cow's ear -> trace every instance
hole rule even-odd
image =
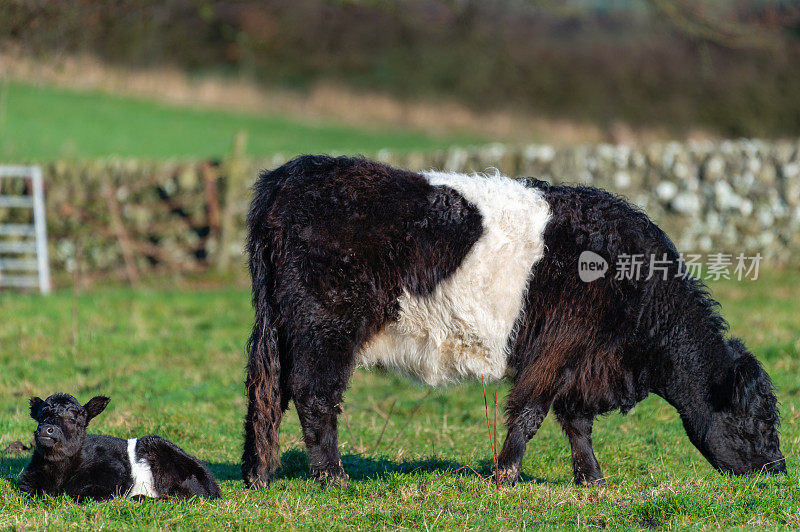
[[[93,418],[100,414],[106,407],[110,403],[110,398],[105,396],[96,396],[87,402],[83,407],[85,409],[87,417],[87,423]]]
[[[754,397],[759,393],[762,370],[760,365],[756,358],[749,353],[736,361],[736,366],[734,370],[733,387],[733,391],[731,401],[734,407],[742,411],[747,411],[750,404]]]
[[[35,396],[30,398],[29,402],[30,408],[30,415],[33,419],[38,421],[39,410],[44,401],[37,396]]]
[[[756,358],[746,348],[740,340],[733,338],[728,343],[728,347],[734,359],[732,366],[720,375],[718,381],[712,385],[711,400],[716,410],[725,410],[741,412],[748,412],[759,394],[771,388],[769,379]]]

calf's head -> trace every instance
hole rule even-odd
[[[102,412],[111,400],[103,395],[95,397],[82,406],[72,395],[59,393],[50,396],[45,400],[35,396],[30,399],[30,416],[38,422],[38,426],[34,433],[36,447],[36,451],[49,461],[58,461],[67,459],[77,454],[83,445],[86,433],[86,428],[90,420]]]
[[[785,459],[780,451],[778,434],[779,418],[777,404],[770,378],[761,365],[740,340],[733,338],[727,342],[726,346],[734,362],[733,368],[721,375],[719,382],[711,388],[711,415],[707,421],[707,429],[698,446],[713,466],[721,471],[736,474],[759,472],[786,473]]]

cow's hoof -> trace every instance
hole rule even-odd
[[[349,484],[349,476],[344,471],[340,463],[338,467],[334,467],[326,470],[316,471],[311,475],[318,480],[323,488],[332,487],[347,487]]]
[[[334,487],[345,487],[349,486],[349,476],[345,474],[337,476],[326,476],[319,479],[320,483],[323,488]]]
[[[266,489],[269,485],[271,480],[269,475],[265,474],[251,473],[253,474],[247,474],[244,479],[245,485],[248,489],[258,490],[262,489]]]
[[[515,486],[520,473],[520,466],[511,466],[509,467],[501,467],[496,471],[492,477],[492,480],[495,485],[499,485],[505,487],[511,487]]]
[[[586,477],[582,476],[579,478],[575,478],[575,483],[582,486],[597,486],[601,485],[605,483],[605,479],[602,477]]]

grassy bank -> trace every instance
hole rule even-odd
[[[498,491],[471,473],[441,476],[465,463],[486,476],[491,466],[480,383],[468,383],[427,394],[427,390],[390,375],[357,371],[344,406],[352,432],[340,422],[340,445],[351,486],[322,491],[309,477],[297,416],[291,408],[281,430],[284,470],[268,491],[245,491],[238,475],[242,438],[244,346],[252,316],[246,291],[239,289],[207,289],[203,291],[107,288],[80,295],[75,302],[68,290],[47,298],[0,293],[0,450],[17,440],[27,443],[36,424],[27,415],[27,397],[66,390],[85,401],[99,392],[112,396],[111,406],[92,425],[94,431],[128,438],[158,432],[209,462],[221,482],[224,498],[213,503],[147,501],[74,504],[64,498],[28,501],[14,487],[29,454],[0,453],[0,528],[32,529],[89,528],[176,529],[221,528],[356,529],[407,529],[462,528],[517,529],[546,525],[553,528],[667,526],[673,528],[756,526],[768,529],[800,526],[797,452],[800,445],[800,333],[796,324],[800,306],[800,273],[764,272],[757,282],[717,282],[712,288],[734,333],[746,339],[773,377],[782,406],[782,445],[791,474],[777,478],[719,476],[690,444],[674,411],[662,400],[652,395],[625,417],[612,413],[596,422],[595,449],[608,480],[604,486],[587,488],[572,486],[568,444],[551,416],[531,443],[523,466],[524,480],[514,488]]]
[[[280,152],[292,154],[329,152],[350,153],[367,153],[386,148],[402,151],[433,148],[474,142],[478,139],[461,136],[433,137],[419,131],[346,127],[330,123],[315,123],[299,121],[287,115],[254,115],[205,109],[196,109],[95,92],[83,92],[17,83],[0,84],[0,161],[13,161],[67,157],[99,157],[113,155],[146,158],[195,157],[220,157],[229,151],[233,135],[238,131],[246,131],[248,135],[248,155],[263,156]]]

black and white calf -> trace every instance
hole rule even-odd
[[[205,465],[172,443],[158,436],[150,436],[128,440],[102,435],[86,434],[86,428],[90,420],[102,412],[111,399],[98,395],[82,406],[73,396],[66,394],[55,394],[44,400],[34,396],[30,401],[30,414],[39,424],[35,432],[35,450],[31,461],[20,478],[19,489],[34,495],[47,494],[55,496],[65,493],[76,500],[87,498],[102,500],[118,496],[135,497],[217,498],[221,495],[216,481]]]
[[[626,412],[653,391],[677,408],[690,440],[718,470],[739,474],[761,470],[786,471],[778,440],[778,412],[769,376],[739,340],[726,338],[726,324],[700,281],[681,274],[679,256],[672,242],[644,214],[617,196],[589,187],[549,186],[542,181],[494,176],[407,172],[365,159],[303,156],[259,177],[250,209],[248,246],[255,313],[246,383],[249,404],[245,425],[243,476],[248,487],[265,487],[279,462],[277,434],[283,412],[292,398],[299,414],[313,476],[325,484],[346,482],[337,447],[337,414],[354,365],[383,366],[435,386],[468,378],[509,379],[514,383],[507,400],[507,438],[499,455],[499,474],[507,484],[517,480],[525,447],[552,407],[570,440],[576,482],[588,483],[603,479],[590,442],[594,416],[616,409]],[[624,255],[654,256],[670,264],[667,277],[651,275],[645,263],[639,276],[606,275],[587,283],[579,279],[579,256],[589,250],[613,265]]]

